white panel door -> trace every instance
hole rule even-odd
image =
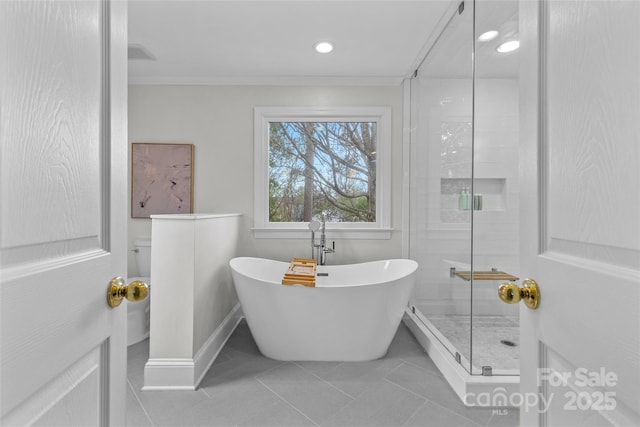
[[[524,180],[522,188],[522,272],[538,282],[541,292],[540,306],[536,311],[521,307],[521,384],[524,402],[521,411],[521,424],[559,426],[640,425],[640,224],[640,25],[640,1],[545,0],[540,2],[521,1],[521,130],[524,155],[521,162]]]
[[[8,426],[39,425],[123,425],[125,421],[126,371],[126,303],[114,310],[105,303],[108,283],[115,275],[126,275],[126,160],[127,156],[126,77],[126,3],[120,1],[76,0],[54,1],[4,1],[0,1],[0,163],[1,325],[1,424]]]

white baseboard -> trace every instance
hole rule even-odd
[[[196,354],[194,358],[194,370],[195,386],[197,387],[217,357],[227,341],[243,318],[243,314],[239,301]]]
[[[441,372],[454,391],[466,406],[483,406],[492,407],[511,406],[509,396],[519,392],[520,382],[520,377],[499,375],[491,376],[471,375],[460,365],[438,340],[436,336],[431,332],[411,310],[407,309],[404,322]]]
[[[206,373],[213,363],[242,318],[242,311],[238,302],[193,358],[150,358],[145,365],[144,374],[144,384],[141,391],[162,390],[195,390]]]
[[[195,390],[194,373],[194,364],[193,359],[182,359],[172,358],[152,359],[150,358],[145,365],[144,372],[144,384],[141,391],[164,390]]]

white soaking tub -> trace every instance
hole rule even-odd
[[[234,284],[250,330],[262,354],[272,359],[288,361],[361,361],[377,359],[385,355],[398,327],[414,287],[417,262],[405,259],[394,259],[347,265],[318,266],[315,287],[281,284],[282,278],[290,263],[259,258],[241,257],[230,260]]]

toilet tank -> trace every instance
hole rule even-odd
[[[151,239],[135,239],[134,242],[134,246],[135,256],[138,272],[138,276],[145,277],[150,277],[151,255]]]

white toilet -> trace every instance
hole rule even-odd
[[[138,302],[131,302],[127,300],[127,307],[128,325],[127,346],[135,344],[145,339],[149,336],[150,313],[150,295],[143,300]],[[138,280],[147,283],[151,288],[150,277],[151,253],[151,240],[138,239],[134,241],[134,246],[135,256],[139,277],[130,277],[126,283]]]

